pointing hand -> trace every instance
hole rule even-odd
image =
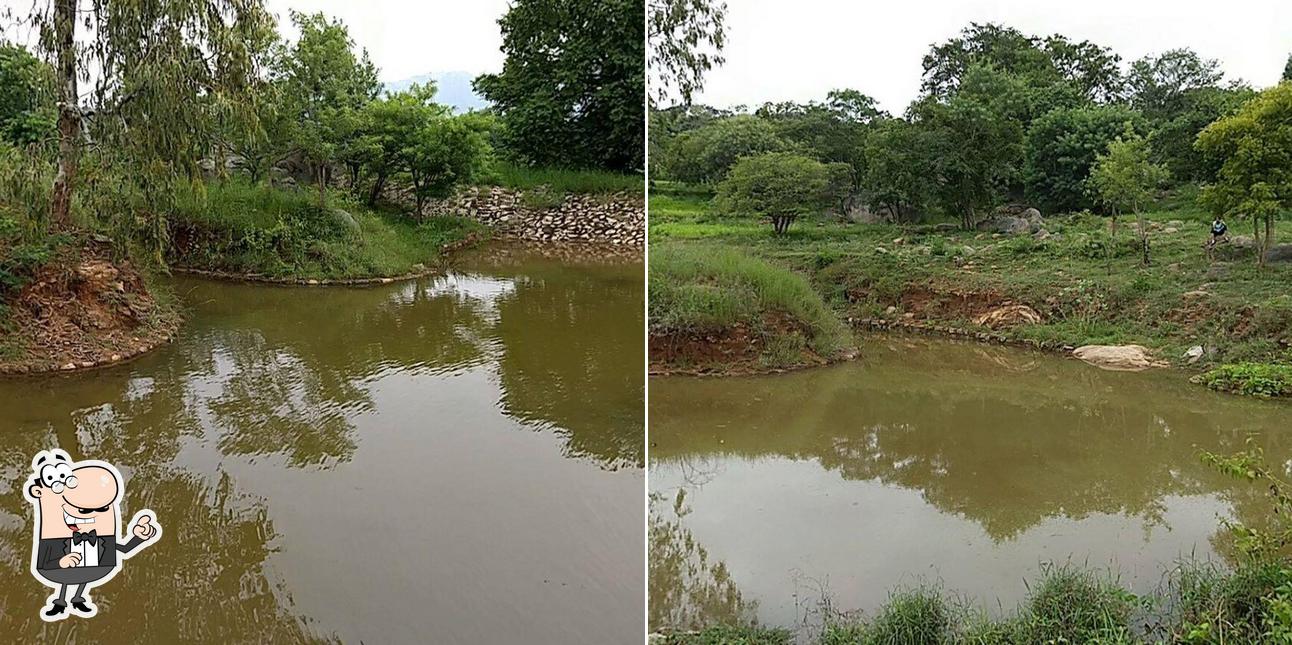
[[[133,529],[133,534],[137,537],[144,540],[150,539],[156,535],[158,531],[158,526],[151,525],[151,516],[147,515],[143,515]]]

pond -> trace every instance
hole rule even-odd
[[[900,335],[868,337],[857,362],[775,376],[719,379],[664,377],[650,382],[650,628],[682,629],[719,622],[752,621],[779,627],[818,623],[825,601],[835,610],[875,610],[893,589],[933,583],[995,614],[1011,613],[1043,566],[1069,563],[1109,571],[1138,593],[1158,588],[1166,571],[1183,557],[1224,564],[1230,556],[1220,518],[1260,521],[1269,506],[1262,489],[1221,477],[1199,461],[1199,450],[1239,452],[1251,436],[1275,465],[1292,458],[1292,406],[1208,392],[1177,371],[1106,372],[1071,359],[1016,349]]]
[[[496,245],[462,260],[450,274],[374,288],[288,288],[178,279],[174,288],[188,309],[188,322],[174,343],[127,365],[85,374],[0,381],[0,417],[5,435],[0,503],[0,641],[212,642],[639,642],[643,629],[643,426],[642,269],[641,262],[559,258]],[[100,615],[46,625],[37,617],[49,591],[30,576],[31,509],[20,492],[34,452],[51,447],[117,464],[127,481],[124,517],[145,506],[154,510],[165,531],[160,541],[127,562],[120,576],[93,592]]]

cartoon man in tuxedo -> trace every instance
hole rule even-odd
[[[38,453],[33,459],[32,466],[35,476],[24,490],[25,497],[35,506],[32,573],[38,580],[57,591],[49,597],[50,605],[40,616],[47,622],[67,618],[69,586],[76,588],[70,600],[72,612],[84,617],[93,617],[98,608],[88,602],[88,588],[108,582],[120,569],[122,560],[131,556],[139,548],[160,535],[161,528],[151,510],[139,510],[131,520],[132,538],[118,537],[120,526],[121,477],[116,468],[105,462],[90,460],[72,463],[66,452],[57,449]]]

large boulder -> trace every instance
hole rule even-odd
[[[1027,305],[1009,305],[999,307],[980,315],[974,319],[975,324],[988,327],[992,329],[998,329],[1027,324],[1036,324],[1042,321],[1040,314]]]
[[[1265,252],[1265,263],[1279,263],[1292,262],[1292,244],[1277,244]]]
[[[1031,222],[1025,218],[1012,216],[993,216],[977,223],[976,229],[985,232],[1009,235],[1017,235],[1032,233]]]
[[[1074,357],[1106,370],[1123,371],[1138,371],[1151,368],[1164,366],[1165,364],[1154,359],[1147,348],[1137,345],[1124,345],[1120,346],[1106,345],[1086,345],[1073,350]]]

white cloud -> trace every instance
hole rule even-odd
[[[728,0],[726,64],[708,73],[704,90],[695,100],[717,106],[756,105],[768,100],[820,101],[831,88],[854,88],[875,97],[889,112],[900,113],[917,94],[922,71],[921,60],[932,44],[952,37],[971,22],[1001,22],[1037,36],[1059,32],[1075,40],[1087,39],[1113,49],[1127,62],[1148,54],[1188,46],[1206,57],[1219,59],[1229,79],[1241,78],[1260,88],[1277,83],[1292,47],[1292,3],[1287,0],[1232,0],[1205,2],[1183,0],[865,0]]]

